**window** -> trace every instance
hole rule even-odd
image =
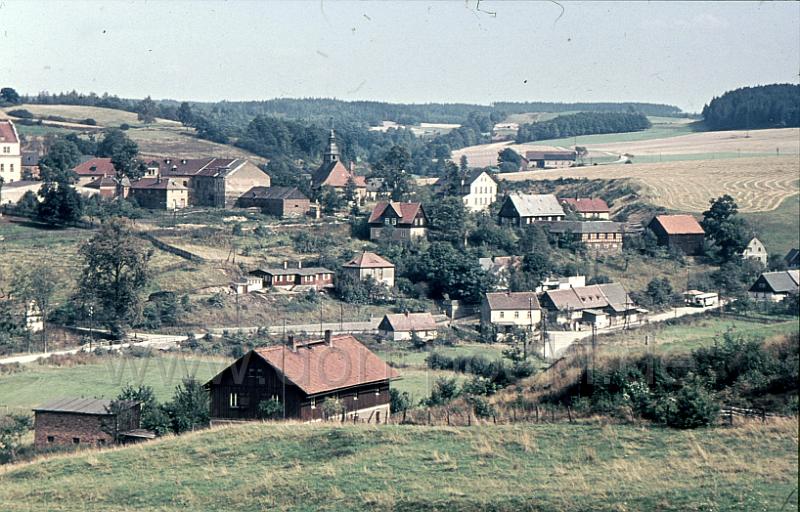
[[[47,443],[53,443],[54,441],[54,436],[47,436]]]
[[[80,444],[80,438],[76,437],[75,436],[72,440],[73,444]]]
[[[100,446],[104,446],[106,444],[106,440],[104,439],[99,439],[98,438],[97,443]]]
[[[238,408],[238,394],[236,393],[230,393],[229,396],[229,407],[232,408]]]
[[[4,164],[0,164],[0,172],[4,171]]]
[[[504,318],[504,311],[500,311],[499,313],[499,317],[502,318]]]
[[[380,394],[380,390],[376,388],[375,391],[375,396],[379,396]]]
[[[316,407],[316,398],[311,398],[310,401],[310,407],[311,409],[315,409]]]
[[[519,318],[519,311],[515,311],[514,313],[514,317],[517,318]]]

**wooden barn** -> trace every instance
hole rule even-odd
[[[384,423],[390,415],[390,381],[400,375],[351,335],[332,336],[327,330],[323,339],[301,342],[290,338],[289,345],[256,348],[235,361],[205,385],[210,392],[212,421],[260,419],[259,403],[271,400],[283,405],[278,418],[312,421],[341,418],[372,423]]]
[[[701,253],[703,248],[705,233],[703,229],[694,217],[690,215],[658,215],[649,223],[648,227],[656,236],[660,245],[673,249],[680,249],[685,255],[697,255]]]

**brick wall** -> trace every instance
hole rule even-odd
[[[54,446],[99,446],[113,444],[113,437],[102,430],[105,423],[110,425],[114,422],[110,416],[56,412],[36,411],[35,416],[35,437],[34,442],[36,450]],[[138,407],[133,409],[130,419],[130,424],[121,426],[121,430],[127,430],[138,428],[139,420]]]

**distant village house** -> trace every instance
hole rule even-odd
[[[509,332],[514,329],[519,328],[533,332],[541,322],[541,308],[536,292],[525,292],[496,292],[486,293],[481,305],[481,325],[486,326],[490,325],[495,327],[498,332]]]
[[[372,211],[368,221],[370,232],[370,240],[376,240],[386,238],[393,240],[413,240],[426,237],[427,233],[428,220],[421,203],[415,202],[379,202]]]
[[[768,254],[764,245],[759,239],[754,237],[748,243],[742,254],[742,259],[749,259],[757,261],[766,267],[768,263]]]
[[[548,224],[549,232],[557,235],[569,237],[573,242],[582,243],[590,253],[611,255],[621,253],[623,246],[623,229],[621,223],[609,221],[563,221]]]
[[[406,312],[398,314],[386,314],[378,326],[378,331],[379,335],[393,341],[397,341],[410,340],[415,335],[424,340],[429,340],[437,337],[437,326],[434,318],[429,312],[413,313]]]
[[[344,273],[351,275],[354,279],[362,281],[371,278],[377,282],[385,285],[390,288],[394,286],[395,282],[395,265],[375,253],[364,251],[346,263],[342,267]]]
[[[20,141],[16,127],[10,120],[0,120],[0,176],[6,184],[22,180],[22,158]]]
[[[303,268],[299,261],[296,268],[289,268],[288,262],[284,262],[283,267],[274,268],[258,269],[250,272],[249,274],[262,279],[262,288],[275,288],[290,291],[304,291],[313,289],[318,291],[327,288],[332,288],[334,284],[333,280],[334,272],[326,268],[320,267],[311,267]]]
[[[791,294],[797,294],[800,289],[800,270],[786,270],[788,271],[766,272],[762,273],[748,291],[749,296],[755,300],[779,302],[783,300]]]
[[[445,195],[449,194],[461,197],[465,207],[469,211],[487,211],[496,200],[497,192],[497,183],[487,172],[481,169],[472,169],[468,175],[458,179],[458,182],[454,183],[446,177],[440,178],[436,183],[436,187],[439,193]]]
[[[525,226],[536,222],[549,221],[563,221],[565,218],[565,213],[561,205],[555,196],[551,194],[530,194],[526,195],[516,194],[512,194],[507,196],[502,205],[499,213],[500,223],[504,225]]]
[[[583,218],[590,220],[610,220],[610,209],[608,205],[603,199],[597,198],[561,198],[561,203],[569,209],[573,211]]]
[[[558,168],[569,167],[575,164],[577,156],[576,151],[552,150],[547,151],[526,151],[524,159],[525,164],[528,169],[533,169]]]
[[[252,207],[256,207],[261,209],[263,213],[279,217],[299,217],[308,213],[310,209],[310,200],[296,187],[260,187],[254,187],[241,196],[238,201],[238,206],[246,208]]]

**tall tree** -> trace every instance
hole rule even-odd
[[[118,219],[111,219],[103,224],[97,234],[81,246],[79,252],[83,259],[83,269],[79,284],[79,293],[85,304],[94,304],[97,318],[107,326],[117,337],[121,337],[124,327],[131,324],[138,319],[141,310],[140,293],[147,282],[147,268],[152,251],[146,249],[141,241]]]
[[[77,145],[69,140],[63,139],[58,139],[49,149],[47,155],[42,158],[39,163],[40,167],[40,175],[43,181],[47,182],[70,183],[74,183],[77,177],[72,170],[80,161],[81,157],[81,153]]]
[[[21,99],[19,95],[16,90],[10,87],[5,87],[0,89],[0,101],[7,103],[13,104],[17,104],[21,103]]]
[[[409,192],[411,188],[410,168],[411,164],[411,155],[405,147],[394,144],[373,167],[375,175],[384,179],[383,186],[385,191],[389,192],[392,200],[402,200]]]
[[[158,107],[149,95],[138,104],[136,109],[138,121],[139,120],[146,124],[152,124],[155,120],[158,111]]]
[[[172,423],[172,429],[177,434],[207,427],[209,422],[209,395],[200,382],[194,379],[190,378],[184,380],[182,384],[177,387],[172,401],[165,405],[165,409]]]
[[[194,114],[188,102],[182,102],[177,111],[177,117],[180,122],[185,126],[191,126],[195,118]]]
[[[448,241],[456,245],[464,245],[467,229],[468,213],[461,198],[456,196],[447,196],[424,207],[430,223],[431,233],[431,240],[439,240]]]
[[[53,296],[61,286],[61,277],[48,262],[38,261],[29,266],[19,268],[15,271],[12,285],[13,295],[22,300],[28,313],[40,313],[43,327],[41,333],[43,349],[46,353],[48,349],[47,320]]]
[[[138,154],[138,145],[121,132],[122,136],[111,148],[111,161],[115,169],[117,179],[120,180],[125,176],[131,180],[137,180],[143,176],[145,171],[145,167],[142,161],[137,158]]]
[[[742,253],[752,235],[751,231],[745,220],[738,215],[738,206],[732,196],[726,194],[718,198],[711,200],[709,210],[702,213],[704,217],[701,224],[707,235],[714,243],[718,258],[722,262],[726,262]]]
[[[41,188],[39,192],[41,199],[37,206],[37,217],[41,220],[49,224],[70,223],[80,220],[83,214],[83,199],[73,186],[66,183],[45,183]]]

